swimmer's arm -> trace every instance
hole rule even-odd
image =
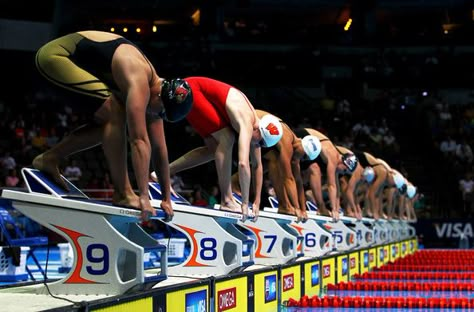
[[[260,206],[261,194],[262,187],[263,183],[263,166],[261,158],[261,147],[252,146],[250,155],[252,164],[252,176],[255,187],[255,191],[254,192],[255,196],[254,203],[254,214],[258,215],[258,211]]]
[[[156,119],[150,122],[149,121],[149,126],[152,142],[152,147],[153,163],[161,188],[163,196],[163,200],[167,201],[171,201],[171,186],[169,166],[168,152],[166,142],[164,130],[164,123],[162,119]]]
[[[148,196],[148,178],[150,165],[151,151],[151,147],[147,131],[146,122],[146,107],[148,103],[150,90],[149,90],[147,81],[142,81],[139,77],[129,84],[126,101],[126,112],[128,129],[132,155],[132,161],[136,179],[141,198],[143,199]]]

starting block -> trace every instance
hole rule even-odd
[[[238,225],[245,230],[247,235],[254,238],[256,243],[255,252],[255,264],[268,265],[279,265],[287,263],[299,257],[304,255],[302,248],[298,252],[298,246],[302,243],[303,238],[295,229],[291,227],[291,224],[296,222],[296,217],[292,216],[263,211],[260,211],[258,219],[254,222],[243,222],[239,221]]]
[[[237,213],[193,206],[181,200],[173,203],[174,216],[172,221],[166,223],[167,225],[184,234],[189,242],[190,246],[189,256],[181,263],[168,268],[170,274],[177,275],[194,275],[217,276],[225,275],[235,271],[239,271],[246,267],[254,264],[254,241],[250,239],[239,230],[236,226],[242,215]],[[160,184],[150,181],[149,186],[152,206],[159,207],[162,199]]]
[[[414,226],[410,225],[410,223],[414,223],[415,222],[407,221],[400,221],[400,226],[399,230],[400,232],[400,236],[399,236],[401,240],[412,238],[416,237],[416,230]]]
[[[308,213],[309,218],[314,220],[332,234],[333,240],[332,251],[346,251],[354,249],[358,246],[358,242],[356,232],[349,225],[352,221],[348,222],[348,218],[334,221],[332,217],[317,215],[312,213]]]
[[[388,231],[389,229],[387,225],[389,221],[382,219],[378,219],[380,220],[374,221],[374,241],[375,245],[380,245],[388,242],[389,240],[389,235]]]
[[[309,219],[305,222],[293,222],[289,225],[296,230],[303,239],[302,243],[298,245],[298,252],[303,248],[302,252],[303,252],[305,257],[321,257],[331,252],[334,244],[334,239],[332,233],[322,226],[314,219]]]
[[[238,225],[244,232],[247,236],[253,238],[256,244],[255,249],[255,264],[264,265],[281,265],[292,261],[304,255],[303,236],[291,225],[296,223],[296,217],[288,215],[280,214],[276,213],[276,209],[268,208],[264,208],[259,213],[257,220],[253,222],[243,222],[239,221]],[[241,201],[240,196],[234,193],[234,198],[239,204]]]
[[[373,225],[373,219],[367,219],[357,220],[356,218],[348,217],[344,217],[340,217],[341,221],[342,221],[356,233],[357,245],[358,248],[365,248],[371,246],[374,242],[374,235],[372,227]]]
[[[387,221],[387,229],[389,242],[395,242],[399,240],[400,238],[401,231],[402,221],[394,219]]]
[[[113,295],[144,289],[148,289],[157,283],[167,278],[166,246],[161,245],[140,227],[139,222],[140,211],[131,209],[114,206],[104,202],[92,201],[70,182],[64,179],[68,184],[70,191],[66,192],[52,182],[48,177],[38,170],[23,167],[22,174],[27,186],[28,192],[9,190],[3,190],[2,197],[11,200],[14,208],[35,221],[62,236],[71,244],[74,252],[74,258],[70,272],[63,279],[48,284],[49,291],[54,295],[69,294],[96,295],[100,294]],[[158,250],[161,254],[161,273],[145,277],[144,268],[144,248],[150,248]],[[37,288],[38,293],[48,294],[46,287]]]

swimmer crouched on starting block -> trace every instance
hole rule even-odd
[[[244,220],[248,217],[249,194],[251,178],[253,173],[258,189],[262,189],[263,173],[261,162],[261,147],[270,147],[278,143],[282,136],[282,126],[280,122],[275,116],[268,114],[262,117],[258,117],[253,106],[244,93],[229,84],[206,77],[189,77],[184,79],[190,85],[193,95],[193,104],[190,113],[185,117],[189,123],[204,140],[205,146],[198,147],[175,160],[170,165],[170,173],[173,174],[215,160],[216,169],[221,196],[220,205],[222,210],[241,212]],[[238,167],[240,187],[242,191],[242,202],[240,206],[234,200],[231,187],[232,161],[232,151],[235,140],[238,145]],[[258,216],[260,202],[253,202],[253,215]],[[250,165],[250,157],[252,161],[252,169]]]
[[[274,188],[278,202],[278,213],[296,215],[299,221],[305,221],[308,217],[306,211],[306,201],[300,167],[300,161],[307,160],[313,160],[317,158],[321,151],[321,145],[318,138],[314,136],[308,135],[302,138],[297,137],[291,129],[285,122],[281,121],[283,128],[283,135],[276,145],[263,149],[264,170],[268,172],[269,178]],[[240,178],[239,173],[235,173],[232,177],[232,188],[235,193],[240,194],[241,192],[239,182]],[[270,113],[262,110],[256,110],[257,116],[262,117]],[[258,189],[254,189],[255,198],[260,198],[262,192]]]
[[[118,34],[98,31],[81,31],[63,36],[47,43],[38,50],[36,56],[36,67],[43,76],[60,87],[101,100],[81,108],[90,113],[88,123],[76,129],[56,145],[33,160],[33,167],[47,173],[60,185],[67,190],[67,186],[61,178],[58,166],[63,159],[72,154],[101,144],[108,162],[114,187],[113,204],[140,209],[145,220],[150,215],[156,215],[155,209],[151,206],[148,194],[148,176],[152,150],[156,156],[153,162],[157,167],[161,184],[165,187],[161,206],[170,220],[174,214],[171,204],[169,167],[163,121],[175,122],[184,118],[191,109],[192,101],[192,91],[187,82],[181,79],[164,80],[158,76],[153,66],[141,50],[133,43]],[[126,130],[128,128],[133,167],[139,191],[138,197],[133,191],[127,172],[127,149]]]

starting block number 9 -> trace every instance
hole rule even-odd
[[[87,272],[91,275],[103,275],[108,273],[109,269],[109,251],[108,247],[104,244],[91,244],[87,247],[86,254],[86,258],[89,263],[96,264],[103,264],[100,266],[98,265],[94,267],[90,265],[86,266]]]

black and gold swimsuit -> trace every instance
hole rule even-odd
[[[120,37],[107,41],[98,42],[87,38],[78,33],[72,33],[56,39],[49,42],[40,48],[36,55],[36,65],[41,74],[54,83],[73,91],[104,99],[111,95],[112,92],[119,92],[119,89],[114,80],[112,74],[112,60],[115,52],[118,47],[123,44],[130,44],[134,46],[144,55],[138,47],[128,40],[122,37]]]

